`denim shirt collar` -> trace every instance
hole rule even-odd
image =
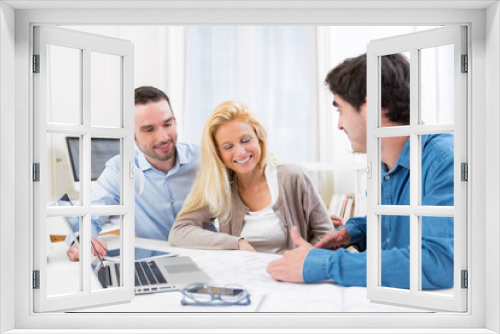
[[[386,176],[384,175],[389,174],[395,173],[399,168],[405,168],[409,170],[410,170],[410,138],[408,138],[403,148],[396,164],[390,171],[386,171],[383,162],[382,164],[381,173],[382,171],[382,176]],[[426,142],[428,138],[428,135],[423,135],[421,136],[422,144],[421,142],[422,147],[425,147]]]

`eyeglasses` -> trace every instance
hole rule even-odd
[[[232,284],[221,287],[216,287],[201,283],[193,283],[180,290],[183,295],[181,302],[182,305],[216,306],[245,305],[249,305],[251,302],[249,293],[244,287]]]

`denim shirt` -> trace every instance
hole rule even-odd
[[[168,240],[168,236],[175,219],[182,207],[194,179],[198,163],[199,150],[197,146],[191,144],[177,143],[176,148],[176,162],[174,166],[167,174],[154,168],[139,149],[135,146],[135,166],[144,172],[144,192],[139,195],[140,183],[139,177],[135,179],[135,232],[137,237]],[[118,205],[120,201],[120,156],[115,156],[108,161],[104,170],[92,188],[91,200],[93,205]],[[91,235],[97,237],[103,226],[108,220],[108,216],[92,216]],[[72,242],[71,238],[67,238],[68,243]]]
[[[452,134],[422,135],[422,205],[443,206],[454,206],[454,139]],[[422,217],[422,288],[427,290],[453,287],[453,268],[454,252],[453,248],[454,222],[452,217]],[[382,286],[409,289],[410,281],[410,231],[409,216],[382,216],[381,266]],[[303,266],[303,277],[305,282],[313,282],[323,280],[333,280],[344,286],[366,286],[367,266],[366,252],[351,253],[342,248],[337,251],[322,249],[313,249],[308,253]],[[381,176],[381,200],[383,205],[409,205],[410,199],[410,140],[408,139],[395,166],[389,172],[382,163]],[[352,243],[366,248],[366,216],[349,219],[343,227],[349,231]]]

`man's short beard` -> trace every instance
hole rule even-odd
[[[157,154],[155,150],[153,150],[155,156],[151,158],[154,158],[160,161],[166,161],[175,157],[176,153],[176,146],[172,141],[173,146],[171,152],[165,156]]]

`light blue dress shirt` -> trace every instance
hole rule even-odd
[[[454,206],[454,138],[452,134],[422,135],[422,205],[443,206]],[[454,234],[454,220],[449,217],[422,217],[422,289],[448,288],[453,286]],[[337,251],[318,249],[311,250],[304,261],[303,276],[305,283],[332,279],[344,286],[366,286],[367,268],[367,252],[351,253],[342,248]],[[409,216],[382,216],[382,286],[409,289],[410,279]],[[389,171],[384,170],[386,165],[382,164],[381,187],[382,205],[409,205],[410,191],[410,157],[410,139],[404,147],[396,165]],[[351,234],[351,244],[357,244],[362,250],[366,248],[366,216],[349,219],[344,226]]]
[[[168,240],[168,236],[175,219],[180,211],[189,192],[195,176],[198,163],[199,149],[195,144],[177,143],[176,148],[176,162],[174,166],[167,174],[154,168],[139,149],[135,146],[135,166],[143,171],[145,177],[143,194],[139,194],[140,184],[139,178],[135,178],[135,231],[137,237]],[[117,205],[120,201],[120,161],[119,156],[115,156],[106,163],[106,167],[92,188],[92,205]],[[109,217],[99,216],[101,217],[92,217],[92,236],[96,237]]]

